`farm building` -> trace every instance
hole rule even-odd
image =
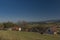
[[[58,30],[57,26],[53,26],[49,27],[46,31],[46,33],[51,34],[57,34],[57,30],[58,32],[57,28]]]
[[[21,27],[17,26],[19,25],[14,25],[12,28],[12,30],[17,31],[21,31]]]
[[[29,29],[28,28],[29,32],[36,32],[49,34],[58,34],[56,33],[60,30],[56,30],[60,28],[56,28],[59,27],[55,25],[56,26],[46,27],[39,27],[41,28],[37,27],[33,27]]]

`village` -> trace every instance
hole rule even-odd
[[[29,23],[23,21],[22,23],[17,23],[17,24],[12,22],[0,23],[0,30],[3,30],[8,31],[6,30],[13,31],[18,31],[22,32],[20,31],[31,32],[36,32],[42,34],[60,34],[60,23],[59,26],[57,22],[57,24],[55,23],[39,23],[35,24],[37,23],[31,23],[33,24]]]

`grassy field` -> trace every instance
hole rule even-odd
[[[0,40],[60,40],[60,35],[50,35],[46,34],[42,35],[38,33],[29,32],[25,32],[13,31],[0,31]]]

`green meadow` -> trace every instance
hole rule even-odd
[[[0,40],[60,40],[60,35],[58,35],[46,34],[41,35],[40,33],[30,32],[25,32],[13,31],[0,31]]]

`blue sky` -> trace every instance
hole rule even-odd
[[[0,22],[12,21],[15,22],[20,20],[23,21],[21,20],[30,21],[42,21],[54,19],[60,19],[60,1],[58,0],[0,0]]]

